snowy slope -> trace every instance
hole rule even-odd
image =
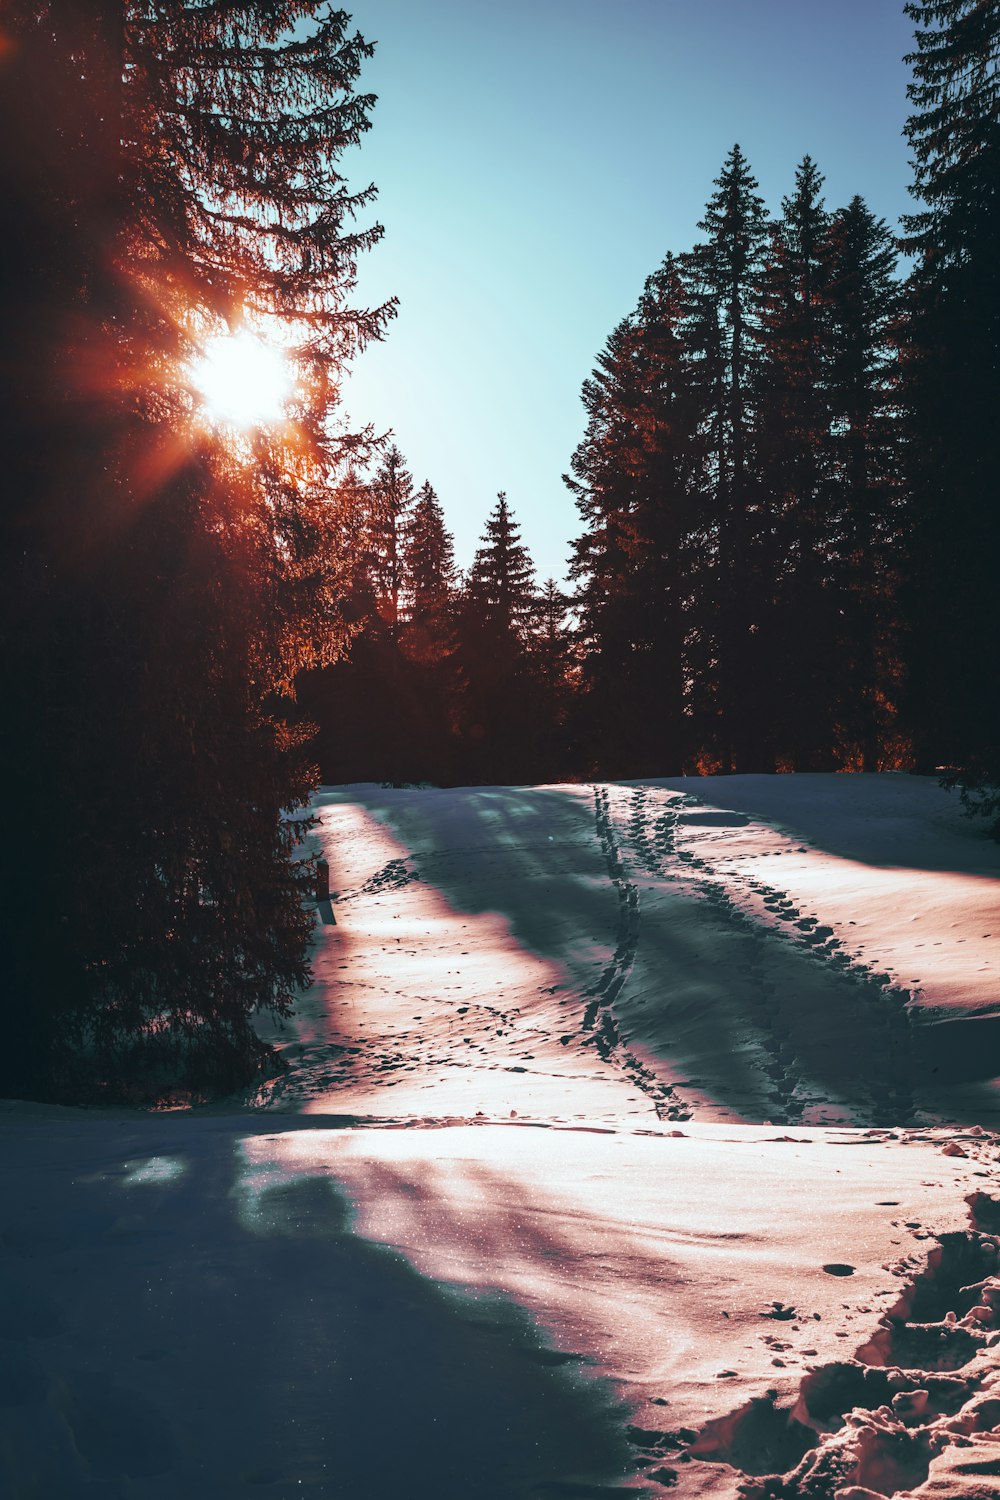
[[[1000,850],[962,816],[956,800],[928,779],[888,776],[739,777],[591,787],[399,791],[368,786],[321,794],[319,811],[326,850],[338,887],[336,936],[321,944],[292,1089],[311,1108],[325,1107],[326,1079],[343,1106],[344,1065],[349,1064],[352,1110],[380,1112],[389,1085],[395,1110],[422,1107],[412,1091],[433,1092],[430,1113],[494,1114],[507,1094],[527,1112],[620,1117],[628,1102],[662,1117],[836,1123],[916,1123],[995,1119],[1000,1097],[990,1081],[1000,1072]],[[370,1082],[379,1100],[365,1102],[362,1065],[333,1050],[357,1006],[367,1043],[383,1038]],[[597,1097],[615,1076],[633,1081],[630,1100]],[[562,1079],[577,1107],[557,1098]]]
[[[1000,1151],[996,1135],[996,974],[1000,856],[934,784],[910,777],[794,777],[561,787],[428,790],[325,788],[316,801],[336,898],[317,918],[316,982],[278,1039],[291,1070],[249,1107],[158,1115],[75,1113],[13,1103],[0,1113],[0,1492],[24,1500],[145,1500],[312,1496],[319,1500],[512,1500],[630,1494],[834,1500],[1000,1496],[1000,1276]]]

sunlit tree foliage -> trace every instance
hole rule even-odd
[[[173,0],[17,0],[5,9],[0,88],[0,187],[14,231],[0,245],[0,316],[5,332],[3,432],[6,465],[0,641],[7,666],[4,784],[18,788],[12,828],[3,842],[5,1050],[2,1085],[9,1090],[103,1094],[246,1083],[268,1059],[250,1024],[257,1006],[285,1013],[308,968],[297,829],[283,815],[304,803],[311,782],[307,755],[282,705],[297,672],[342,642],[343,552],[337,476],[354,441],[338,431],[333,408],[342,362],[382,329],[390,310],[351,307],[355,258],[380,232],[353,224],[372,192],[350,193],[337,161],[364,133],[372,100],[355,89],[368,45],[318,2],[206,5]],[[206,336],[245,325],[289,349],[299,384],[286,425],[258,433],[224,434],[198,412],[189,366]]]

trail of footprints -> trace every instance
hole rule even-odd
[[[846,956],[831,929],[800,911],[785,893],[755,878],[725,882],[695,850],[684,847],[677,837],[688,814],[704,805],[689,793],[674,798],[651,818],[649,788],[633,788],[625,835],[638,864],[657,879],[692,885],[720,924],[744,939],[743,952],[749,1004],[763,1058],[762,1071],[770,1081],[769,1117],[777,1123],[798,1123],[808,1098],[815,1092],[794,1049],[794,1009],[769,976],[766,958],[775,941],[793,945],[800,955],[822,966],[835,991],[845,1027],[857,1031],[865,1058],[872,1119],[875,1124],[907,1124],[913,1120],[912,1035],[906,1006],[910,993],[890,983],[890,977]],[[629,887],[613,832],[606,789],[596,788],[598,834],[621,902],[623,886]],[[778,925],[764,927],[751,913],[758,902]],[[732,898],[733,883],[747,889],[749,910]],[[610,982],[615,995],[622,989],[615,975]],[[636,892],[636,934],[638,930],[638,897]],[[633,943],[628,968],[636,955]]]
[[[657,1430],[630,1428],[637,1468],[660,1487],[671,1490],[681,1483],[684,1465],[697,1461],[728,1466],[739,1473],[738,1493],[746,1500],[828,1500],[857,1486],[861,1493],[893,1496],[916,1489],[928,1479],[933,1461],[945,1454],[952,1473],[994,1477],[995,1488],[976,1489],[976,1494],[1000,1493],[1000,1462],[996,1456],[995,1433],[1000,1423],[1000,1376],[995,1359],[983,1358],[1000,1340],[1000,1203],[979,1192],[970,1198],[971,1228],[935,1240],[924,1267],[910,1279],[873,1339],[856,1350],[852,1358],[809,1369],[796,1387],[771,1390],[700,1429]],[[796,1330],[808,1317],[792,1308],[780,1311],[799,1320]],[[776,1316],[773,1308],[761,1312],[762,1319]]]
[[[672,1085],[665,1083],[630,1051],[623,1041],[612,1007],[630,975],[638,947],[641,917],[638,888],[626,875],[612,821],[608,791],[604,786],[594,786],[596,831],[610,879],[618,894],[618,921],[615,951],[589,994],[583,1023],[583,1031],[592,1033],[602,1059],[615,1062],[652,1102],[658,1118],[666,1120],[688,1120],[692,1114]]]
[[[489,1066],[524,1073],[523,1062],[532,1060],[531,1047],[546,1039],[549,1033],[524,1026],[518,1007],[501,1008],[484,1001],[470,1001],[455,1008],[451,1021],[451,1033],[432,1042],[425,1034],[416,1015],[414,1027],[394,1032],[391,1041],[364,1038],[353,1044],[325,1040],[290,1046],[286,1053],[288,1070],[258,1089],[252,1102],[255,1108],[285,1108],[300,1100],[322,1096],[344,1086],[376,1083],[387,1089],[404,1080],[406,1074],[425,1069],[454,1067],[475,1052],[489,1059]],[[503,1044],[509,1061],[496,1061],[497,1042]]]
[[[615,1002],[630,977],[639,944],[641,921],[639,888],[626,869],[623,846],[636,866],[662,882],[682,884],[706,904],[720,925],[740,940],[748,1016],[754,1027],[765,1088],[764,1110],[775,1123],[798,1123],[808,1102],[823,1094],[795,1049],[795,1002],[774,979],[770,962],[776,942],[791,946],[803,958],[822,966],[846,1026],[859,1033],[868,1062],[869,1114],[874,1124],[907,1124],[914,1118],[911,1079],[912,1040],[906,1005],[910,995],[845,954],[830,930],[799,910],[785,893],[759,880],[721,876],[681,836],[685,822],[705,806],[692,795],[662,797],[641,786],[631,789],[626,817],[613,807],[607,786],[593,787],[595,830],[618,907],[615,950],[586,996],[583,1033],[603,1058],[620,1068],[652,1102],[659,1119],[677,1121],[691,1118],[691,1108],[673,1086],[662,1081],[626,1045],[615,1015]],[[270,1086],[274,1096],[325,1091],[358,1072],[358,1050],[325,1043],[296,1058],[292,1074]],[[408,860],[397,857],[339,900],[400,890],[421,877]],[[395,1039],[396,1047],[378,1063],[377,1072],[389,1082],[396,1070],[410,1068],[422,1046],[419,1032]],[[462,1040],[473,1046],[476,1031],[491,1042],[507,1034],[514,1017],[479,1016],[469,1016],[473,1035]],[[774,925],[764,925],[752,915],[755,906],[768,913]],[[433,1064],[448,1064],[447,1056],[422,1059]],[[624,825],[617,832],[615,813]],[[733,897],[734,886],[745,894]]]
[[[384,867],[373,875],[355,892],[346,894],[341,900],[351,899],[352,895],[375,894],[381,891],[400,889],[412,882],[421,880],[419,873],[409,865],[404,858],[398,858],[388,862]]]
[[[745,936],[745,964],[754,1011],[752,1018],[760,1031],[759,1040],[765,1059],[762,1069],[771,1082],[771,1095],[768,1106],[770,1117],[778,1123],[795,1123],[804,1108],[798,1097],[801,1079],[789,1066],[790,1059],[785,1041],[788,1029],[780,1028],[780,1001],[766,977],[761,960],[762,930],[733,903],[721,882],[712,876],[709,865],[692,851],[678,847],[677,832],[683,811],[703,805],[688,793],[674,799],[650,820],[648,787],[634,788],[626,832],[640,864],[656,878],[696,884],[720,922]]]

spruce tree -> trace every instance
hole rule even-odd
[[[535,600],[534,650],[539,674],[547,692],[558,698],[564,691],[569,671],[570,641],[566,626],[567,614],[571,603],[555,579],[546,579]]]
[[[757,430],[761,488],[760,553],[759,689],[770,728],[771,751],[780,766],[826,770],[833,762],[833,710],[829,686],[837,660],[837,615],[828,573],[834,499],[830,477],[829,416],[822,317],[824,289],[824,249],[828,218],[821,195],[823,178],[808,155],[796,170],[794,193],[782,199],[782,215],[773,227],[763,282]]]
[[[908,499],[904,479],[904,425],[901,401],[900,359],[901,289],[896,276],[897,249],[891,230],[856,196],[832,217],[825,239],[822,326],[825,357],[825,391],[831,421],[826,445],[833,505],[824,537],[830,564],[829,588],[836,606],[837,632],[827,691],[835,715],[838,761],[868,771],[898,765],[902,750],[898,717],[904,667],[898,584],[907,546]]]
[[[407,737],[409,777],[438,783],[456,778],[458,677],[455,660],[458,581],[453,539],[445,524],[441,504],[431,484],[426,481],[417,494],[407,522],[403,556],[403,622],[401,636],[409,709]]]
[[[544,582],[535,602],[532,655],[539,688],[539,700],[542,719],[538,735],[538,751],[541,773],[549,781],[567,774],[576,774],[581,770],[578,744],[570,738],[569,712],[578,686],[579,674],[571,618],[572,600],[551,576]]]
[[[350,195],[336,167],[341,152],[361,139],[370,103],[353,88],[368,46],[317,4],[24,3],[8,8],[14,44],[5,52],[0,186],[18,229],[0,249],[0,309],[9,338],[1,421],[12,483],[6,493],[0,635],[8,668],[4,694],[14,732],[4,743],[4,775],[22,791],[3,850],[5,1050],[2,1087],[37,1092],[125,1091],[143,1068],[141,1089],[246,1083],[267,1057],[249,1022],[257,1006],[285,1013],[307,973],[308,918],[296,825],[283,817],[309,794],[309,761],[283,706],[297,670],[335,646],[342,633],[335,469],[343,446],[329,425],[335,373],[352,350],[379,333],[389,310],[357,314],[347,304],[355,257],[379,232],[346,228],[370,194]],[[199,416],[187,370],[206,335],[244,324],[283,338],[295,363],[300,387],[288,426],[232,439]],[[41,807],[59,840],[38,838]]]
[[[587,529],[575,545],[570,575],[577,581],[576,605],[582,652],[581,726],[600,764],[622,774],[678,772],[688,747],[686,612],[698,578],[703,474],[692,365],[684,341],[685,287],[677,263],[670,255],[646,283],[635,312],[613,331],[583,392],[588,428],[572,459],[572,476],[567,479]]]
[[[315,748],[323,780],[337,782],[364,779],[400,780],[406,773],[404,764],[409,736],[406,672],[403,661],[403,605],[407,512],[412,499],[412,480],[399,450],[393,443],[376,457],[370,475],[354,465],[348,480],[341,544],[344,555],[343,609],[351,637],[334,662],[303,676],[297,688],[303,716],[317,726]]]
[[[760,311],[768,222],[756,181],[738,144],[729,153],[699,226],[706,237],[685,260],[690,288],[687,342],[692,351],[712,496],[713,525],[708,541],[714,562],[711,589],[702,596],[700,629],[715,640],[705,653],[706,662],[714,658],[718,717],[717,740],[723,770],[762,769],[769,764],[768,734],[761,703],[762,667],[758,639],[766,601],[760,586],[762,536],[756,406],[760,385]]]
[[[411,660],[428,663],[440,661],[454,649],[454,611],[457,580],[453,538],[445,526],[444,515],[438,496],[428,480],[417,493],[406,527],[403,558],[404,652]]]
[[[371,532],[370,551],[378,614],[384,622],[386,634],[395,648],[398,641],[401,595],[403,587],[404,564],[403,560],[408,513],[413,503],[413,482],[398,447],[392,442],[384,454],[371,483]]]
[[[915,255],[908,360],[908,393],[912,419],[913,552],[907,587],[910,624],[911,687],[909,711],[919,765],[926,768],[942,762],[965,768],[974,775],[1000,777],[996,748],[1000,741],[1000,615],[996,608],[996,560],[1000,552],[1000,509],[996,502],[994,432],[1000,401],[1000,14],[999,0],[914,0],[905,9],[915,24],[916,49],[908,58],[914,76],[908,92],[914,108],[906,127],[916,175],[911,190],[921,206],[905,222],[907,249]]]
[[[535,570],[503,491],[486,521],[484,532],[465,581],[459,619],[459,666],[461,673],[463,727],[470,773],[478,780],[505,781],[528,779],[535,766],[538,701],[531,651],[531,629],[535,600]]]
[[[453,779],[455,769],[457,673],[455,662],[458,579],[452,538],[445,526],[441,504],[428,481],[413,497],[411,479],[399,450],[391,445],[368,480],[355,473],[344,547],[348,559],[345,608],[352,638],[340,659],[318,672],[306,673],[298,690],[304,714],[318,725],[316,749],[324,779],[336,782],[374,778],[392,782]]]
[[[467,618],[484,641],[496,645],[501,652],[516,655],[523,652],[526,648],[534,597],[534,567],[527,549],[521,540],[519,527],[511,511],[504,492],[499,492],[495,506],[486,520],[483,535],[467,577],[465,590]]]
[[[635,624],[636,550],[633,533],[640,465],[639,413],[645,393],[638,366],[638,335],[631,317],[614,328],[581,394],[588,419],[585,436],[571,458],[571,472],[565,481],[573,492],[585,529],[575,544],[569,573],[575,584],[582,666],[580,724],[577,735],[588,745],[596,765],[626,768],[637,699],[641,686],[633,665],[633,635]]]

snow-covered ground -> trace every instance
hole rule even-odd
[[[335,900],[317,913],[316,980],[292,1025],[275,1033],[290,1072],[243,1110],[153,1115],[80,1113],[13,1104],[0,1117],[0,1493],[21,1500],[145,1500],[313,1496],[325,1500],[507,1500],[623,1494],[857,1500],[875,1495],[1000,1498],[1000,1179],[1000,942],[1000,853],[932,781],[893,775],[718,778],[538,788],[425,789],[327,788],[316,799]]]

